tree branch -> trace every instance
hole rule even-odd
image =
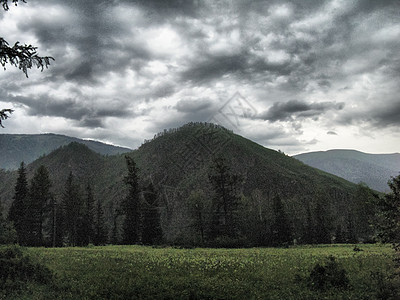
[[[0,127],[4,128],[4,126],[2,124],[2,120],[4,120],[8,118],[9,118],[9,114],[12,114],[13,112],[13,110],[11,109],[2,109],[4,110],[0,110]]]

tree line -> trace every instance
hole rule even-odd
[[[81,186],[76,183],[76,179],[71,172],[66,181],[64,190],[59,202],[51,191],[52,184],[48,170],[45,166],[40,166],[35,172],[28,185],[25,164],[22,162],[18,170],[18,175],[12,204],[9,210],[7,219],[12,223],[15,229],[17,242],[21,245],[26,246],[84,246],[92,243],[96,245],[100,245],[106,243],[107,239],[104,218],[104,213],[103,208],[99,200],[95,200],[90,183],[85,186],[85,191],[83,192]]]
[[[140,177],[140,172],[133,158],[125,155],[127,172],[123,180],[127,188],[126,195],[114,209],[112,215],[113,222],[106,221],[103,205],[95,196],[90,181],[82,186],[71,172],[67,178],[62,192],[57,198],[52,192],[51,178],[45,166],[39,166],[28,184],[25,165],[21,163],[18,173],[13,200],[6,220],[0,218],[0,243],[12,240],[15,235],[19,244],[27,246],[84,246],[89,244],[100,245],[108,243],[119,244],[143,244],[148,245],[171,243],[164,231],[168,231],[172,212],[165,204],[164,196],[160,187]],[[172,242],[183,245],[226,247],[251,246],[279,246],[288,245],[294,242],[305,244],[356,242],[360,236],[370,236],[372,231],[368,225],[375,216],[376,209],[365,200],[372,196],[366,187],[360,186],[353,200],[343,213],[343,220],[334,228],[323,192],[316,193],[315,197],[304,202],[301,223],[292,216],[293,210],[289,210],[286,202],[279,193],[268,196],[268,202],[260,190],[254,190],[250,197],[243,194],[244,178],[240,173],[233,171],[226,158],[216,157],[207,171],[210,191],[195,190],[183,201],[179,199],[179,205],[186,208],[187,218],[182,218],[177,229],[183,237]]]

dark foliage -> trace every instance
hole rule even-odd
[[[49,208],[50,202],[52,198],[50,191],[51,184],[48,171],[46,167],[40,166],[36,171],[34,176],[31,181],[29,191],[27,208],[26,219],[28,230],[28,237],[27,245],[32,246],[44,246],[44,231],[51,231],[51,228],[45,228],[45,222],[48,218]]]
[[[221,157],[219,157],[214,160],[208,177],[214,191],[213,204],[213,215],[209,230],[211,239],[221,238],[223,236],[229,239],[234,239],[238,237],[238,220],[239,198],[241,193],[242,183],[243,181],[241,176],[232,172],[226,160]]]
[[[17,242],[17,234],[11,222],[8,221],[4,218],[3,213],[3,208],[1,200],[0,203],[0,245],[5,244],[12,244],[16,242]]]
[[[315,290],[323,291],[330,288],[346,289],[349,288],[349,280],[345,270],[343,269],[333,256],[330,256],[327,263],[324,265],[317,263],[311,271],[309,276],[310,277],[306,278],[307,284],[310,289]]]
[[[82,199],[79,186],[75,182],[74,176],[71,171],[66,183],[62,201],[63,219],[63,224],[64,232],[67,244],[71,246],[75,246],[78,245],[78,235],[81,224],[81,216],[82,204]]]
[[[387,182],[392,192],[386,194],[382,197],[377,200],[377,204],[379,212],[379,216],[377,226],[378,231],[379,229],[379,237],[385,242],[389,242],[398,245],[400,238],[400,175]]]
[[[279,195],[274,197],[273,202],[274,221],[272,225],[272,245],[277,246],[287,245],[292,242],[292,230],[284,207],[281,199]]]
[[[141,208],[142,210],[142,243],[146,245],[150,245],[159,244],[162,240],[162,231],[160,221],[160,215],[159,210],[157,204],[157,194],[152,183],[150,183],[143,191],[144,198],[144,202]]]
[[[92,241],[94,245],[102,245],[106,244],[107,240],[107,235],[105,225],[104,215],[104,211],[101,203],[99,199],[97,201],[95,213],[94,230],[93,235],[93,239]]]
[[[0,299],[6,298],[11,295],[15,296],[20,291],[24,289],[28,283],[47,284],[53,280],[53,276],[50,270],[46,267],[33,261],[30,257],[25,255],[19,246],[9,246],[5,247],[0,247]]]
[[[15,185],[13,201],[11,205],[10,209],[8,213],[8,220],[12,222],[17,233],[18,241],[21,245],[26,245],[28,236],[28,229],[27,218],[28,210],[27,212],[28,190],[28,185],[26,175],[26,171],[24,163],[22,161],[18,170],[18,176],[17,181]]]
[[[125,217],[123,228],[123,244],[134,244],[140,242],[140,219],[141,215],[140,198],[140,193],[138,179],[138,169],[134,160],[130,156],[125,156],[128,173],[124,178],[124,182],[128,187],[128,194],[124,200],[122,207]]]

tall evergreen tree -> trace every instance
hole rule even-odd
[[[315,242],[319,244],[325,244],[331,242],[331,236],[330,232],[331,230],[331,226],[330,217],[328,209],[326,205],[325,199],[321,194],[317,195],[314,213],[315,219]]]
[[[221,157],[214,159],[209,176],[209,180],[213,187],[214,193],[215,195],[213,200],[214,210],[210,231],[211,238],[216,238],[219,236],[225,236],[232,239],[236,238],[238,233],[237,212],[242,181],[242,178],[237,174],[232,173],[225,159]]]
[[[151,183],[145,188],[144,193],[144,202],[142,206],[143,217],[142,234],[142,243],[146,245],[157,244],[161,242],[162,238],[162,231],[160,221],[160,216],[157,205],[157,194],[152,183]]]
[[[101,203],[99,199],[97,201],[96,208],[94,224],[94,230],[93,241],[94,245],[102,245],[106,243],[107,241],[107,236],[105,228],[104,215],[104,211]]]
[[[125,176],[124,181],[128,188],[128,194],[124,200],[122,204],[122,208],[125,215],[125,218],[123,226],[123,244],[134,244],[140,242],[140,228],[141,224],[140,219],[141,213],[139,188],[138,179],[138,169],[134,160],[130,156],[125,156],[128,172],[127,176]]]
[[[192,191],[188,199],[189,204],[189,208],[193,222],[192,225],[196,233],[195,235],[200,237],[200,245],[204,245],[206,236],[205,237],[206,227],[206,210],[205,212],[206,206],[206,198],[202,190],[198,190],[196,191]]]
[[[71,171],[68,177],[66,183],[62,201],[63,217],[63,221],[64,232],[67,244],[71,246],[76,246],[78,243],[78,231],[80,219],[81,210],[82,206],[82,200],[79,187],[74,181],[74,177]]]
[[[376,222],[376,226],[378,230],[378,234],[382,241],[392,243],[394,244],[397,251],[400,252],[400,175],[393,178],[388,182],[390,188],[390,192],[385,194],[384,196],[377,199],[377,207],[379,214]]]
[[[50,201],[52,197],[50,192],[51,182],[49,177],[49,173],[46,167],[42,165],[36,171],[31,181],[29,191],[29,193],[28,200],[29,198],[27,219],[28,223],[28,232],[30,236],[29,244],[33,246],[44,246],[45,221],[46,219]]]
[[[28,226],[26,218],[27,216],[27,210],[28,184],[26,174],[26,170],[24,162],[21,162],[20,166],[18,170],[18,176],[14,191],[13,201],[9,210],[8,216],[8,220],[12,222],[17,233],[18,243],[22,245],[26,245],[28,236]]]
[[[278,246],[290,243],[292,240],[292,230],[282,201],[279,195],[276,195],[273,200],[273,206],[274,220],[272,226],[273,244],[276,246]]]
[[[80,213],[77,232],[78,238],[77,244],[80,246],[85,246],[89,244],[93,240],[94,212],[94,202],[95,202],[92,190],[90,183],[86,187],[86,197],[83,204],[81,213]]]

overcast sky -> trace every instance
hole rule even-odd
[[[178,127],[190,121],[217,122],[243,136],[272,149],[279,149],[289,154],[328,149],[354,149],[371,153],[400,153],[400,1],[351,0],[333,1],[309,0],[285,1],[235,0],[220,1],[156,0],[127,1],[97,0],[29,0],[6,12],[0,11],[0,36],[12,44],[17,41],[38,46],[39,55],[51,55],[56,59],[46,71],[30,70],[28,78],[14,66],[8,66],[6,71],[0,70],[0,108],[13,108],[15,112],[0,133],[55,133],[97,140],[134,148],[165,128]]]

